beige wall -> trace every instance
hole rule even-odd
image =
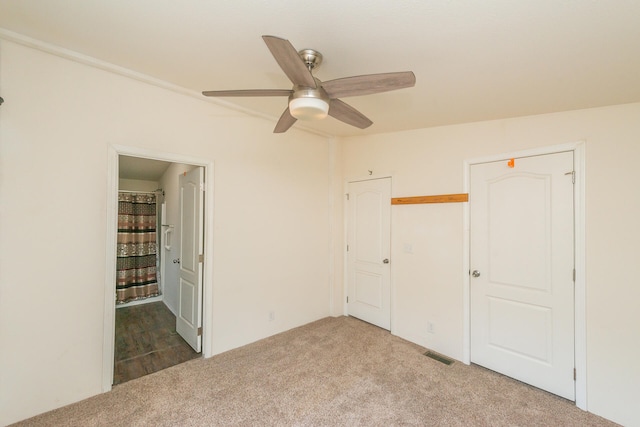
[[[526,149],[586,141],[586,258],[587,402],[590,411],[629,426],[640,422],[635,401],[640,391],[640,342],[639,338],[640,312],[637,307],[640,296],[636,267],[639,259],[640,169],[636,164],[640,156],[640,103],[610,107],[371,136],[349,138],[341,141],[345,177],[365,177],[370,169],[376,174],[392,174],[393,197],[457,193],[464,192],[463,164],[465,160]],[[394,206],[392,210],[393,298],[393,331],[400,336],[458,359],[463,356],[463,209],[461,204]],[[428,320],[435,324],[436,334],[427,334],[426,327]],[[413,245],[413,255],[403,252],[405,242]]]
[[[173,153],[214,163],[214,269],[213,280],[214,354],[329,315],[329,182],[328,178],[329,144],[326,139],[293,129],[283,135],[272,135],[274,122],[228,110],[203,101],[5,41],[0,41],[0,81],[4,102],[0,111],[0,228],[0,426],[102,392],[106,258],[106,209],[109,144]],[[276,320],[269,322],[268,312],[275,311]]]

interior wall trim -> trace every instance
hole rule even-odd
[[[118,170],[119,156],[122,155],[152,159],[204,167],[205,172],[205,216],[203,298],[202,316],[203,326],[203,337],[202,354],[205,358],[213,356],[213,337],[214,333],[213,314],[213,258],[214,250],[213,246],[214,238],[213,232],[214,214],[214,166],[213,161],[143,148],[115,145],[110,145],[108,149],[108,162],[106,199],[106,249],[104,297],[103,352],[103,360],[102,391],[106,392],[112,389],[114,369],[115,321],[116,250],[117,242],[117,214]]]

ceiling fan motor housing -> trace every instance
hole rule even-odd
[[[328,114],[330,98],[326,92],[322,87],[320,81],[314,77],[317,88],[312,88],[301,86],[294,86],[293,92],[289,97],[289,109],[292,116],[298,119],[305,120],[316,120],[325,118]]]

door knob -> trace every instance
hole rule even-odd
[[[175,264],[180,264],[180,259],[174,259],[173,262]]]
[[[471,273],[474,278],[476,278],[480,276],[480,272],[477,270],[475,270]]]
[[[383,262],[385,264],[389,264],[389,259],[384,259]]]

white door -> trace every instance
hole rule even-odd
[[[391,178],[349,182],[348,188],[347,259],[348,294],[347,305],[349,315],[386,329],[390,331],[390,220],[391,198]]]
[[[574,273],[573,151],[474,165],[470,169],[470,254],[471,361],[486,367],[571,400],[575,400],[574,371]]]
[[[203,227],[204,171],[203,167],[198,167],[180,177],[180,273],[178,311],[176,318],[176,330],[196,352],[201,352],[202,318],[203,258],[204,241],[203,236]]]

